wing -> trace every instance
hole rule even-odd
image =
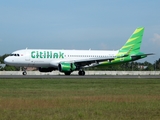
[[[90,67],[93,66],[91,67],[98,65],[100,61],[101,62],[106,61],[110,61],[114,60],[114,57],[102,57],[100,58],[94,58],[84,59],[78,60],[74,60],[74,64],[79,68],[88,67],[86,66]]]

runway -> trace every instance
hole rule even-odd
[[[151,79],[156,78],[160,78],[160,76],[158,75],[87,75],[83,76],[73,75],[68,76],[62,75],[25,75],[27,76],[19,75],[0,75],[0,79],[110,79],[115,78],[113,79],[117,78],[115,79],[130,78],[139,78],[137,79],[146,78]]]

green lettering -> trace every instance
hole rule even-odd
[[[52,51],[31,51],[31,58],[64,58],[64,53],[60,52],[58,53],[54,52],[56,53],[52,53]]]
[[[46,51],[44,51],[44,58],[46,58]]]
[[[64,58],[64,53],[60,52],[59,53],[59,58]]]
[[[31,53],[31,57],[34,58],[35,58],[35,51],[32,51]]]
[[[40,52],[40,58],[43,58],[43,52]]]
[[[54,53],[53,58],[58,58],[58,53]]]
[[[52,51],[48,52],[50,51],[47,51],[47,58],[52,58]]]
[[[37,50],[36,53],[36,58],[39,58],[39,54]]]

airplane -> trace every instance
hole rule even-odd
[[[38,68],[40,72],[51,72],[54,70],[58,70],[66,75],[70,75],[73,71],[79,71],[77,75],[85,75],[85,71],[84,70],[85,68],[103,66],[117,64],[129,62],[144,58],[148,56],[149,55],[153,55],[153,53],[146,54],[141,52],[140,53],[140,48],[142,40],[144,29],[144,27],[138,27],[129,38],[125,44],[118,50],[71,50],[51,49],[27,49],[18,50],[14,52],[4,59],[4,62],[9,65],[15,66],[26,67],[36,67]],[[26,69],[24,69],[22,75],[27,75]]]

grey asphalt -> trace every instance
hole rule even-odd
[[[108,79],[114,78],[118,78],[116,79],[121,78],[140,78],[138,79],[142,78],[146,78],[151,79],[156,78],[160,78],[160,76],[158,75],[87,75],[83,76],[73,75],[68,76],[62,75],[25,75],[27,76],[19,75],[0,75],[0,79],[95,79],[93,78],[100,79],[105,79],[110,78]]]

